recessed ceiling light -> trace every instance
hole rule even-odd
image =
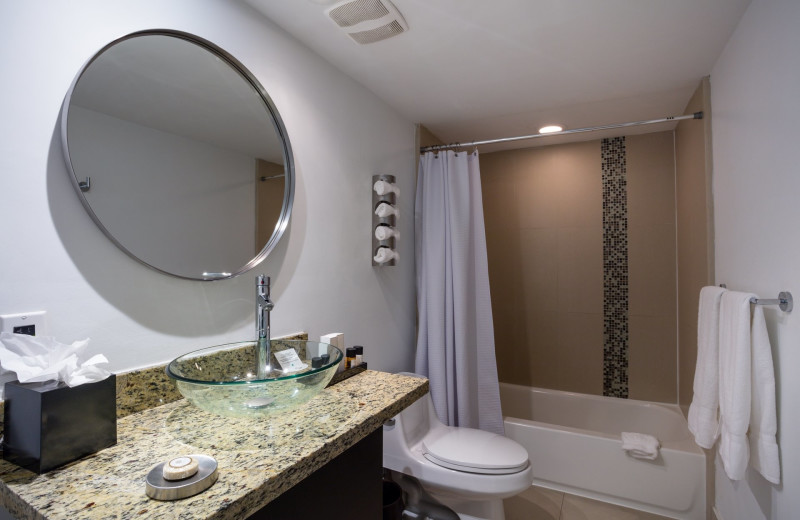
[[[560,132],[564,129],[560,126],[556,125],[549,125],[540,128],[539,131],[540,134],[544,134],[551,133]]]

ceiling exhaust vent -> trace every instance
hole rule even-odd
[[[404,19],[395,6],[388,0],[350,0],[338,3],[327,10],[328,16],[356,42],[360,44],[374,43],[402,33],[408,30],[408,26]]]

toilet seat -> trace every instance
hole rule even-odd
[[[528,453],[521,445],[507,438],[497,434],[470,428],[457,428],[447,427],[447,428],[425,438],[422,442],[422,454],[426,459],[435,464],[452,470],[481,474],[511,474],[524,470],[528,465]]]

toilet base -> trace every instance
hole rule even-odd
[[[438,497],[435,493],[431,495],[444,505],[456,512],[460,520],[505,520],[503,501],[502,499],[473,501],[448,497]]]
[[[393,470],[387,470],[391,474],[392,480],[399,484],[403,490],[405,498],[407,512],[412,513],[404,518],[428,518],[432,520],[505,520],[503,505],[502,499],[486,500],[468,500],[450,495],[441,495],[423,488],[418,479]]]

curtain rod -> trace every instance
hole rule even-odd
[[[692,119],[703,119],[703,111],[691,114],[666,117],[658,119],[646,120],[633,122],[612,124],[600,126],[559,131],[545,134],[535,134],[520,136],[476,141],[461,143],[454,143],[421,147],[419,152],[435,151],[454,148],[474,146],[531,139],[537,138],[581,133],[595,131],[628,127],[668,122]]]

